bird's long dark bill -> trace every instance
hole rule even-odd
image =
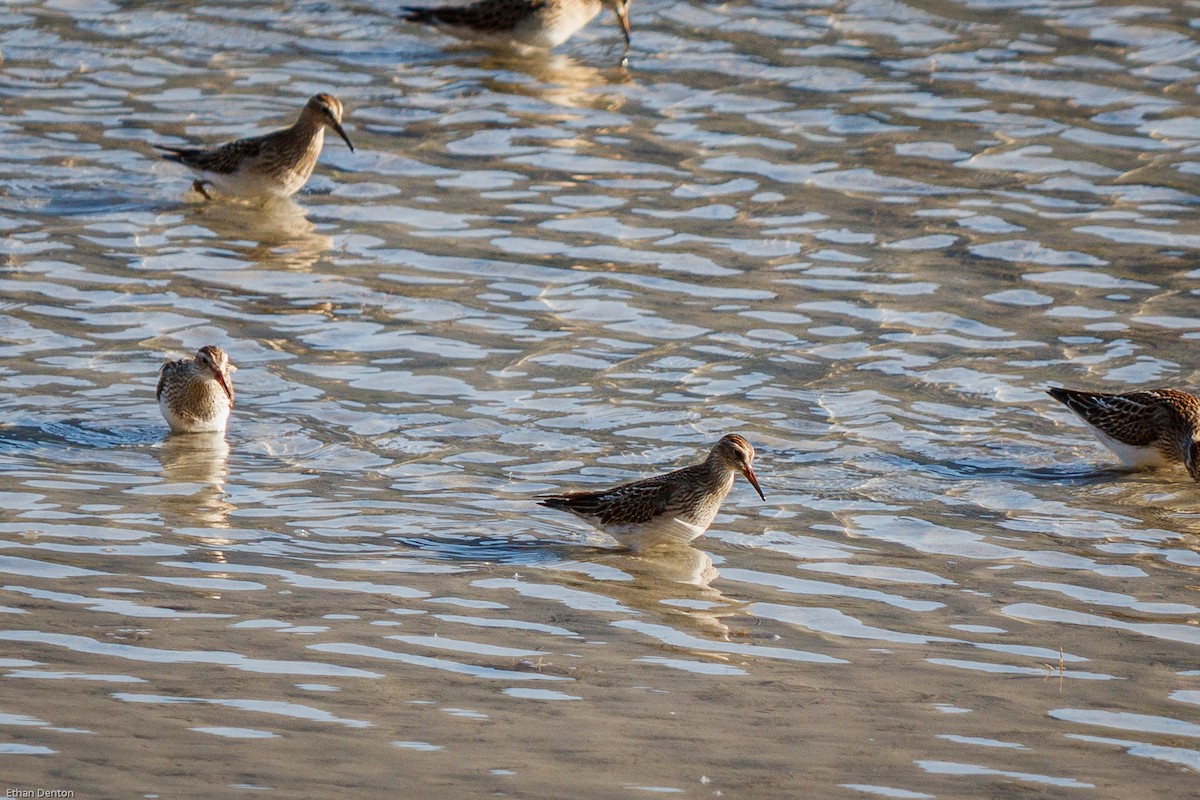
[[[747,467],[743,472],[744,475],[754,488],[759,495],[761,499],[765,501],[765,496],[751,467]]]
[[[624,37],[627,50],[631,47],[631,33],[630,24],[627,11],[624,13],[618,13],[617,16]]]
[[[225,375],[219,372],[216,373],[216,378],[229,399],[232,403],[233,397],[232,392],[227,382]]]
[[[333,123],[332,126],[337,134],[345,141],[351,151],[354,152],[354,147],[344,129],[339,123]]]

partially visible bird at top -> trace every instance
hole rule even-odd
[[[194,357],[165,363],[161,366],[156,392],[160,410],[173,433],[224,432],[234,401],[231,374],[236,370],[223,350],[215,345],[207,345],[200,348]]]
[[[425,7],[403,7],[403,20],[431,24],[461,38],[470,38],[486,42],[511,45],[521,50],[550,49],[564,42],[598,15],[605,5],[613,11],[621,27],[627,51],[630,45],[629,0],[477,0],[472,4]]]
[[[753,446],[740,435],[730,433],[717,442],[703,462],[664,474],[623,484],[610,489],[538,496],[542,506],[574,512],[630,548],[639,549],[666,542],[687,542],[699,537],[708,529],[733,486],[736,473],[744,475],[762,499],[765,500],[752,466],[755,454]]]
[[[1182,462],[1194,481],[1200,481],[1200,398],[1185,391],[1162,388],[1115,394],[1088,392],[1055,387],[1047,390],[1050,395],[1062,403],[1088,424],[1097,439],[1116,454],[1127,467],[1155,467]]]
[[[163,158],[189,167],[199,175],[192,187],[207,199],[212,199],[205,186],[212,186],[222,194],[242,199],[286,198],[301,189],[309,179],[323,147],[325,127],[329,127],[341,137],[353,152],[354,148],[342,125],[343,104],[331,94],[321,93],[310,98],[293,125],[264,135],[240,139],[214,148],[183,148],[153,145],[164,152]]]

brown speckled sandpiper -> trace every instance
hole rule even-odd
[[[588,491],[539,496],[540,503],[547,507],[570,511],[586,519],[627,546],[637,549],[668,541],[687,542],[699,537],[708,529],[733,485],[736,473],[744,475],[761,497],[765,499],[752,467],[755,452],[750,443],[738,434],[728,434],[717,443],[703,462],[662,475],[635,481],[602,491]]]
[[[161,412],[173,433],[224,432],[233,405],[234,397],[231,375],[235,370],[224,351],[214,345],[206,345],[198,350],[195,357],[165,363],[161,368],[156,393]]]
[[[433,24],[457,36],[514,45],[519,49],[550,49],[564,42],[594,18],[606,6],[614,12],[621,27],[627,51],[630,43],[629,0],[479,0],[468,5],[424,7],[405,7],[403,17],[407,21]]]
[[[1049,388],[1048,393],[1066,406],[1088,424],[1096,437],[1129,467],[1154,467],[1182,462],[1194,480],[1200,481],[1200,443],[1196,440],[1200,427],[1200,398],[1184,391],[1162,388],[1116,394],[1096,393],[1058,388]]]
[[[336,97],[322,92],[310,98],[293,126],[260,136],[245,138],[214,148],[180,148],[154,145],[167,153],[162,158],[188,166],[201,176],[192,185],[205,198],[212,199],[205,186],[213,186],[219,193],[242,199],[287,198],[303,187],[311,175],[323,147],[325,127],[331,128],[354,150],[349,138],[342,126],[343,106]]]

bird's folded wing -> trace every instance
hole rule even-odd
[[[161,400],[163,389],[169,372],[174,366],[174,362],[165,362],[160,368],[158,381],[156,387],[156,400]]]
[[[1069,408],[1094,427],[1114,439],[1133,446],[1146,446],[1155,442],[1171,412],[1155,394],[1148,392],[1138,392],[1121,395],[1109,395],[1067,391],[1058,396]]]
[[[235,141],[214,149],[188,148],[179,148],[155,146],[171,154],[165,157],[191,167],[208,172],[220,174],[230,174],[235,172],[248,160],[256,158],[260,152],[263,141],[262,137],[252,137]]]
[[[601,492],[583,492],[545,497],[542,503],[550,507],[565,509],[579,514],[596,517],[602,525],[639,524],[648,522],[665,513],[672,495],[673,484],[651,480],[628,484]]]
[[[406,7],[404,16],[406,20],[420,22],[431,22],[468,27],[477,31],[491,33],[510,31],[523,20],[546,5],[546,0],[479,0],[479,2],[464,6],[418,7]]]

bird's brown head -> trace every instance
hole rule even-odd
[[[305,108],[304,114],[317,123],[328,127],[335,131],[345,142],[353,153],[354,147],[342,126],[342,122],[344,110],[342,103],[333,95],[326,93],[319,93],[310,98]]]
[[[604,0],[605,4],[613,11],[617,18],[621,28],[625,41],[627,50],[631,43],[631,31],[628,13],[630,4],[632,0]]]
[[[713,448],[709,457],[710,461],[715,460],[719,466],[729,470],[739,472],[744,475],[759,495],[761,499],[765,500],[765,496],[758,482],[752,466],[755,455],[754,447],[744,438],[737,434],[727,434]]]
[[[234,395],[232,390],[231,373],[237,369],[230,362],[226,353],[219,347],[212,345],[206,345],[197,350],[196,361],[199,366],[210,374],[221,386],[232,404]]]

